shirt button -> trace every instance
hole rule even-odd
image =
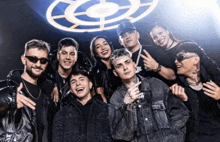
[[[139,108],[141,108],[141,105],[138,105]]]
[[[145,118],[145,121],[148,121],[148,118]]]

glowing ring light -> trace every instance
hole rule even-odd
[[[121,2],[118,4],[110,0],[97,0],[55,0],[49,7],[46,14],[47,19],[49,23],[55,27],[66,31],[79,32],[92,32],[112,29],[117,27],[121,20],[128,19],[132,22],[134,22],[141,19],[150,13],[156,6],[158,2],[158,0],[148,0],[152,2],[141,2],[141,0],[123,0],[123,2],[126,1],[131,4],[128,4],[124,6],[120,6]],[[55,15],[54,9],[58,7],[59,4],[66,4],[67,6],[65,10],[64,10],[62,14]],[[78,9],[82,6],[88,5],[86,4],[91,1],[96,2],[94,5],[90,5],[87,9],[83,11],[79,11]],[[87,17],[91,19],[95,19],[97,20],[89,21],[85,21],[84,19],[80,19],[79,16],[82,16]],[[68,26],[66,25],[61,22],[58,22],[58,20],[63,20],[63,19],[72,25]],[[142,7],[146,7],[143,12],[142,11],[140,15],[137,10]],[[124,13],[119,15],[119,10],[125,10],[125,12]],[[81,26],[85,26],[86,28],[80,28]]]

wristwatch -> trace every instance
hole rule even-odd
[[[161,71],[161,65],[159,63],[158,66],[156,70],[154,71],[156,72]]]

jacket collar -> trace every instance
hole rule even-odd
[[[23,70],[12,70],[12,72],[11,70],[7,76],[7,80],[8,82],[12,82],[16,85],[19,86],[20,82],[22,82],[21,77],[21,76],[23,72]]]
[[[139,80],[139,81],[143,82],[140,84],[141,90],[142,91],[147,91],[151,90],[149,82],[149,79],[147,78],[145,78],[140,75],[136,74],[136,75]],[[124,90],[128,90],[126,86],[123,84],[122,85],[122,89]]]

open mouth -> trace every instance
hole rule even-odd
[[[76,89],[77,94],[78,93],[83,91],[84,89],[84,87],[80,87]]]
[[[68,65],[72,63],[69,61],[64,61],[64,64]]]
[[[101,53],[103,55],[104,55],[108,54],[108,50],[106,50]]]

